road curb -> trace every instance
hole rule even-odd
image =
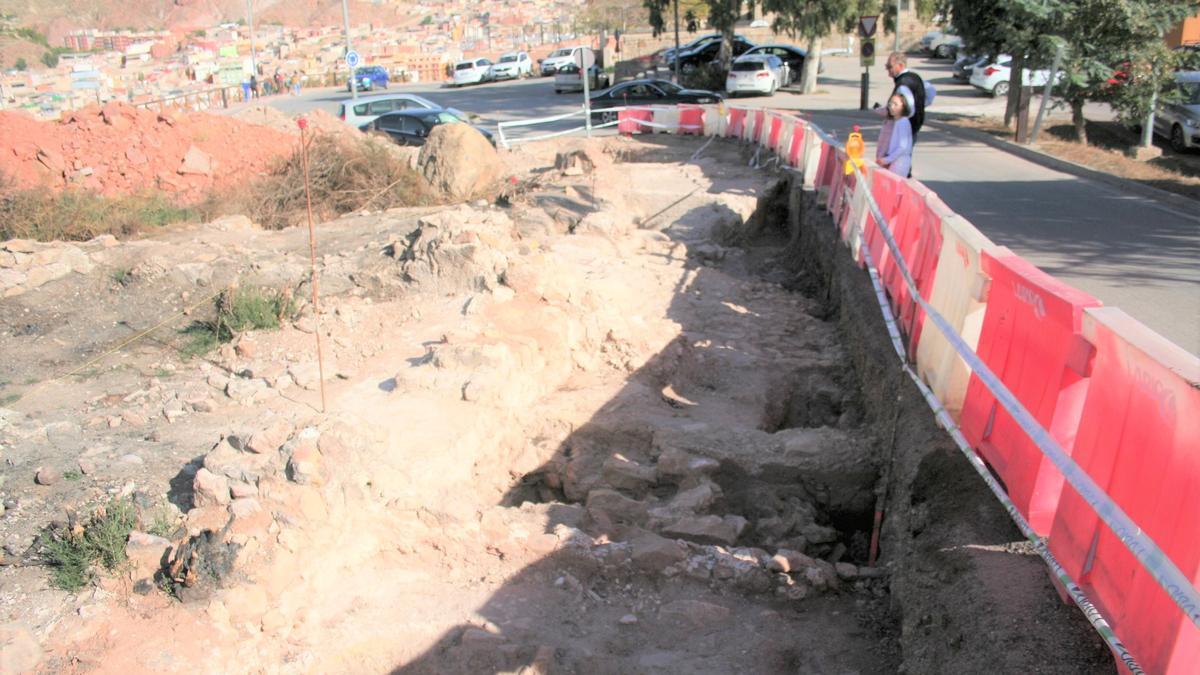
[[[985,132],[972,129],[965,129],[942,121],[926,119],[927,125],[968,140],[977,141],[1050,169],[1107,184],[1132,193],[1167,204],[1176,208],[1191,210],[1195,210],[1199,201],[1187,197],[1139,183],[1069,161],[1058,158],[1030,147],[999,139]]]

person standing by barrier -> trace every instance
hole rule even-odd
[[[876,156],[879,165],[902,177],[911,175],[912,156],[914,140],[913,126],[910,120],[912,103],[905,93],[895,93],[889,99],[886,107],[887,117],[880,135]]]
[[[928,98],[926,85],[921,77],[907,68],[907,56],[901,52],[892,52],[886,61],[885,67],[895,84],[893,95],[907,91],[912,103],[910,117],[914,142],[923,125]]]
[[[251,81],[244,79],[241,84],[243,95],[243,102],[248,102],[251,97]]]
[[[252,95],[256,99],[260,97],[259,90],[259,83],[256,74],[252,74],[250,78],[250,87]]]

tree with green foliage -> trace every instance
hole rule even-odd
[[[433,18],[431,15],[427,15],[421,20],[420,25],[427,26],[433,23]]]
[[[699,27],[699,22],[694,10],[688,9],[684,16],[684,22],[688,33],[692,34],[696,33]]]
[[[28,65],[26,61],[23,57],[19,57],[14,64],[14,68],[19,71],[25,71],[28,69]]]
[[[776,13],[772,29],[777,33],[787,34],[794,39],[805,40],[808,56],[805,60],[804,72],[802,78],[802,93],[813,93],[816,88],[816,83],[823,38],[829,35],[834,27],[842,22],[857,4],[856,0],[762,0],[764,10]]]
[[[42,53],[41,60],[43,64],[52,69],[57,67],[60,59],[58,54],[52,51]]]

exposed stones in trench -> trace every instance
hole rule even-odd
[[[547,464],[521,478],[504,503],[513,508],[527,503],[582,506],[579,526],[590,536],[610,540],[597,555],[607,560],[616,554],[644,573],[686,576],[752,593],[773,593],[793,600],[828,591],[853,589],[879,596],[887,592],[881,571],[867,566],[879,468],[875,462],[877,441],[863,427],[866,414],[846,364],[820,361],[771,376],[760,393],[759,423],[756,427],[704,428],[637,426],[642,423],[605,420],[573,434]],[[680,380],[714,391],[720,378],[702,354],[684,344],[677,355],[644,376],[656,386]],[[747,253],[748,272],[758,279],[781,273],[770,254],[780,249],[779,234],[760,224],[754,236],[741,238],[741,245],[762,250]],[[764,198],[762,211],[770,214],[784,194],[776,190]],[[798,340],[797,349],[814,349]]]

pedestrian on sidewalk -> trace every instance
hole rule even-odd
[[[907,56],[901,52],[892,52],[885,63],[886,70],[893,79],[895,85],[893,95],[907,91],[909,100],[913,103],[910,110],[910,119],[914,141],[923,125],[927,103],[932,99],[922,78],[917,74],[909,70],[907,66]]]
[[[914,105],[906,92],[892,94],[886,107],[887,117],[880,134],[876,155],[877,164],[902,177],[911,177],[912,157],[914,141],[913,125],[910,120],[911,110]]]

